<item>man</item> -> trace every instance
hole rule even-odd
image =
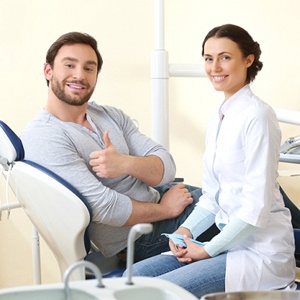
[[[154,230],[152,234],[137,237],[135,256],[136,261],[169,250],[168,241],[161,233],[172,232],[182,223],[192,210],[201,193],[200,189],[181,184],[173,185],[166,185],[175,179],[175,164],[171,155],[161,146],[139,132],[130,118],[120,110],[109,106],[101,106],[93,102],[88,102],[93,93],[103,61],[97,47],[97,41],[89,35],[76,32],[70,32],[60,37],[48,50],[44,67],[44,75],[49,88],[48,97],[44,110],[30,123],[21,136],[25,151],[26,159],[34,161],[48,168],[72,184],[89,202],[93,211],[93,219],[89,229],[91,240],[106,257],[112,256],[125,248],[130,227],[135,224],[148,222],[154,224]]]

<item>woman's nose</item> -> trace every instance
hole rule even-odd
[[[221,65],[219,61],[217,60],[215,60],[212,65],[212,71],[216,72],[220,72],[222,68],[221,69]]]

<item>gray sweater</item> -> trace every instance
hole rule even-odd
[[[21,135],[25,151],[25,158],[40,164],[62,177],[72,185],[87,199],[93,210],[93,216],[89,231],[91,240],[105,256],[111,256],[125,248],[130,227],[123,226],[131,214],[132,208],[131,198],[144,202],[153,202],[157,203],[160,199],[159,193],[153,188],[148,186],[141,181],[131,176],[126,175],[112,179],[100,178],[93,172],[89,163],[89,156],[92,151],[104,149],[102,138],[104,131],[108,129],[110,140],[120,153],[136,156],[156,155],[162,159],[164,166],[164,176],[159,185],[163,185],[173,181],[175,174],[175,164],[171,155],[161,146],[140,132],[130,118],[120,110],[109,106],[102,106],[90,101],[87,111],[87,117],[93,128],[93,132],[82,126],[74,123],[61,121],[48,112],[44,110],[29,124]]]

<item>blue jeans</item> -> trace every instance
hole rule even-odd
[[[189,185],[184,185],[189,191],[192,195],[194,201],[191,205],[187,206],[181,215],[176,218],[172,219],[165,220],[153,223],[153,232],[149,234],[141,236],[135,243],[135,251],[134,256],[135,262],[157,255],[163,252],[169,251],[169,245],[168,240],[165,236],[161,236],[162,233],[171,233],[175,231],[182,224],[192,211],[199,200],[199,198],[202,194],[202,190],[201,188]],[[286,206],[290,209],[292,216],[293,228],[300,228],[300,215],[299,210],[292,202],[287,196],[281,188],[281,192]],[[213,237],[219,233],[219,231],[215,224],[214,224],[205,232],[198,237],[197,236],[197,240],[202,241],[210,241]],[[174,184],[169,184],[156,188],[162,197]]]
[[[280,189],[280,191],[283,197],[284,203],[287,208],[289,208],[290,212],[291,212],[292,222],[293,228],[300,228],[300,211],[298,207],[291,201],[287,195],[283,190],[281,186]]]
[[[169,242],[167,237],[160,235],[163,233],[173,233],[185,220],[190,214],[199,200],[199,198],[202,194],[201,188],[188,185],[184,185],[189,191],[194,199],[193,203],[186,207],[182,214],[176,218],[172,219],[163,220],[158,222],[153,222],[153,230],[151,234],[143,235],[135,241],[135,251],[134,256],[135,262],[157,255],[163,252],[169,251]],[[160,187],[156,188],[160,194],[161,198],[174,184],[170,184]]]
[[[174,255],[158,255],[134,264],[133,267],[133,276],[140,276],[157,277],[171,282],[182,287],[199,298],[206,294],[220,292],[225,292],[225,286],[226,258],[227,254],[228,253],[223,253],[215,257],[188,264],[180,263]],[[124,271],[123,277],[127,276],[127,271]]]

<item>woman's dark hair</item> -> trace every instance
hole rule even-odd
[[[47,52],[46,57],[46,63],[47,63],[53,68],[55,58],[60,48],[65,45],[82,44],[88,45],[92,47],[96,54],[98,62],[97,63],[97,73],[99,73],[101,69],[103,62],[101,55],[98,49],[97,42],[93,37],[85,33],[75,32],[69,32],[59,37],[50,47]],[[49,85],[49,81],[47,79],[47,85]]]
[[[204,40],[202,44],[202,57],[204,54],[204,47],[207,40],[212,37],[223,38],[227,38],[231,40],[236,43],[239,47],[243,55],[243,57],[247,57],[248,55],[253,54],[254,56],[254,60],[252,64],[247,71],[247,84],[254,80],[257,74],[263,67],[263,63],[259,60],[261,53],[260,45],[254,41],[247,31],[240,27],[235,25],[229,24],[224,24],[226,25],[219,26],[212,29],[207,35]]]

